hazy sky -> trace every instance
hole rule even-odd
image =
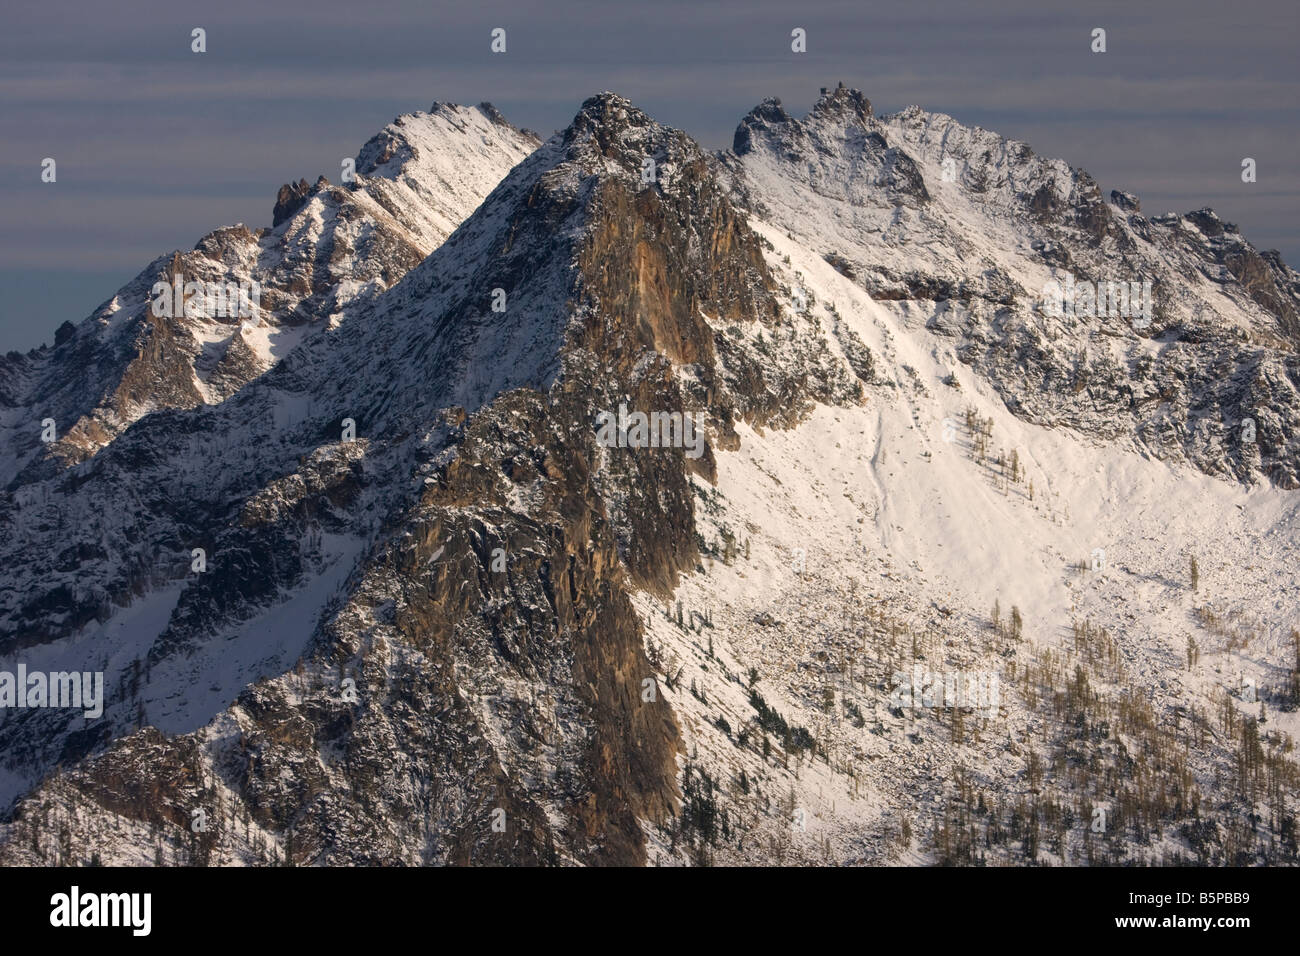
[[[729,146],[737,121],[764,96],[777,95],[796,116],[809,109],[820,87],[840,81],[862,90],[882,113],[914,103],[1031,143],[1036,151],[1087,169],[1103,186],[1136,192],[1148,214],[1212,206],[1260,248],[1278,248],[1292,266],[1300,261],[1300,68],[1297,0],[1062,2],[1058,0],[847,2],[482,2],[234,0],[200,3],[177,0],[6,0],[0,57],[0,351],[37,347],[64,320],[80,321],[157,255],[192,244],[221,224],[269,225],[276,188],[292,178],[338,177],[339,163],[398,113],[428,108],[432,101],[493,102],[513,122],[545,135],[568,124],[583,98],[604,89],[620,92],[661,122],[686,130],[707,147]],[[1258,160],[1258,182],[1242,184],[1239,165],[1246,155]],[[507,29],[507,53],[489,52],[493,27]],[[807,30],[808,53],[791,53],[790,30]],[[57,183],[41,183],[42,158],[57,159]],[[207,30],[207,53],[190,52],[192,28]],[[1107,53],[1091,53],[1091,31],[1107,30]]]

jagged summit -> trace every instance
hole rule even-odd
[[[287,220],[303,206],[313,194],[328,186],[328,180],[321,174],[313,187],[304,178],[295,183],[288,183],[280,187],[273,210],[273,228],[279,226]]]
[[[840,83],[834,88],[822,88],[820,96],[804,119],[798,121],[786,111],[778,97],[769,97],[763,100],[742,119],[734,135],[732,152],[742,156],[756,148],[756,138],[761,141],[784,141],[789,144],[807,136],[807,126],[819,124],[865,128],[874,118],[872,105],[865,95]]]
[[[797,169],[810,180],[810,187],[821,195],[836,195],[857,206],[879,197],[881,204],[917,206],[930,199],[925,180],[912,158],[894,146],[881,123],[874,116],[870,102],[861,92],[841,85],[824,92],[803,119],[790,116],[775,97],[764,100],[742,120],[735,133],[732,153],[754,178],[762,168],[779,177],[784,169]],[[749,193],[761,204],[766,201],[759,195],[767,191],[761,187]],[[722,157],[725,164],[732,165],[730,157]]]
[[[793,118],[785,110],[780,99],[776,97],[768,97],[755,107],[742,119],[735,132],[733,139],[733,152],[742,156],[754,149],[754,136],[773,126],[781,126],[793,122]]]
[[[832,89],[823,88],[822,92],[809,115],[844,122],[866,123],[873,115],[872,105],[865,95],[858,90],[846,87],[842,82]]]
[[[653,183],[660,186],[671,178],[670,172],[681,164],[702,159],[704,153],[686,134],[666,127],[653,120],[624,97],[612,92],[603,92],[585,100],[571,123],[559,136],[571,159],[586,163],[596,156],[605,162],[607,171],[616,172],[631,182]]]
[[[627,165],[644,152],[645,147],[662,127],[622,96],[606,91],[585,100],[569,125],[558,134],[563,145],[571,150],[570,155],[577,157],[579,148],[587,146],[595,149],[600,156]]]
[[[448,101],[440,101],[436,100],[431,103],[427,113],[431,115],[440,115],[455,119],[464,118],[470,108]],[[479,112],[496,124],[511,128],[515,128],[494,104],[487,101],[483,101],[471,108]]]

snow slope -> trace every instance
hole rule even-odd
[[[645,601],[649,643],[666,645],[686,669],[678,684],[697,683],[708,703],[680,688],[670,694],[689,747],[717,778],[744,772],[776,797],[758,828],[794,859],[866,862],[934,861],[928,850],[905,850],[898,834],[904,818],[915,827],[954,796],[957,766],[993,793],[1026,794],[1021,744],[1034,738],[1042,719],[1013,692],[1006,660],[989,645],[988,620],[994,602],[1023,614],[1026,644],[1014,652],[1020,662],[1049,650],[1068,656],[1072,622],[1087,619],[1118,637],[1124,669],[1157,710],[1196,707],[1212,713],[1226,692],[1241,697],[1243,676],[1260,688],[1278,685],[1295,655],[1287,634],[1300,624],[1300,589],[1295,580],[1297,494],[1224,482],[1186,465],[1153,460],[1126,443],[1099,443],[1087,435],[1025,423],[1008,411],[995,392],[953,356],[949,341],[926,330],[924,311],[884,307],[806,247],[765,222],[750,222],[773,246],[768,265],[792,288],[801,288],[823,324],[844,323],[884,361],[884,376],[859,407],[820,407],[794,430],[761,432],[739,425],[740,449],[719,454],[716,505],[706,508],[719,539],[726,528],[746,540],[746,556],[729,563],[709,559],[673,596],[688,610],[708,611],[715,626],[683,633],[659,605]],[[945,667],[999,673],[1003,690],[1001,717],[986,724],[984,741],[955,746],[923,717],[891,715],[889,698],[904,656],[882,649],[897,623],[934,639]],[[826,743],[831,760],[797,776],[734,746],[715,724],[720,714],[736,729],[754,714],[734,679],[754,667],[765,698]],[[992,452],[1017,450],[1025,478],[1006,483],[997,468],[973,459],[966,409],[992,421]],[[1199,624],[1193,609],[1209,604],[1256,635],[1241,647]],[[1300,714],[1276,711],[1266,727],[1294,738],[1300,730]],[[723,862],[771,860],[771,846],[719,854]],[[1207,790],[1224,762],[1221,754],[1197,768]],[[791,823],[792,807],[809,808],[817,827],[803,830]],[[859,707],[866,723],[856,728],[840,708],[848,701]],[[1198,591],[1188,585],[1188,564],[1194,554],[1201,570]],[[1189,637],[1202,649],[1191,671],[1185,655]],[[828,688],[838,703],[833,717],[823,704]],[[1091,570],[1095,549],[1105,551],[1098,570]],[[834,772],[839,760],[861,777]]]

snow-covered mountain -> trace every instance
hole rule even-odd
[[[64,323],[53,346],[0,358],[0,446],[5,452],[0,481],[21,483],[89,458],[134,421],[154,410],[220,403],[306,338],[341,321],[349,304],[378,296],[436,248],[478,205],[509,169],[538,145],[535,135],[513,128],[490,103],[471,108],[435,102],[429,111],[400,116],[361,148],[348,183],[334,187],[323,177],[282,187],[274,208],[274,226],[253,231],[240,224],[213,231],[190,250],[162,255],[80,324]],[[254,322],[207,302],[191,316],[178,309],[154,308],[154,283],[180,281],[259,288],[261,305]],[[53,420],[56,442],[43,441],[43,421]]]
[[[27,474],[3,515],[0,670],[105,672],[104,716],[47,708],[6,712],[0,742],[5,798],[14,801],[0,835],[4,862],[292,863],[1295,862],[1300,606],[1294,581],[1296,273],[1206,212],[1148,221],[1127,193],[1106,204],[1088,175],[988,133],[915,109],[878,119],[860,92],[835,88],[799,120],[768,99],[741,121],[733,149],[713,156],[609,92],[586,101],[568,128],[520,159],[452,234],[390,286],[337,301],[338,318],[230,393],[149,413],[108,438],[92,459]],[[1152,320],[1044,311],[1041,290],[1068,272],[1077,282],[1150,280]],[[363,148],[356,165],[366,192],[413,236],[421,228],[378,171],[421,146],[397,125]],[[679,425],[651,443],[624,419],[616,442],[598,424],[627,410]],[[321,197],[287,187],[277,208],[286,225]],[[323,300],[347,278],[322,278]]]
[[[1020,418],[1050,426],[1064,425],[1108,439],[1122,438],[1146,455],[1189,460],[1206,472],[1300,488],[1300,363],[1300,276],[1273,252],[1260,253],[1211,210],[1147,217],[1135,196],[1113,190],[1110,203],[1087,172],[1035,155],[1028,146],[914,107],[878,119],[862,94],[841,87],[826,92],[803,121],[791,118],[774,99],[754,108],[737,130],[733,155],[724,156],[737,190],[766,221],[831,262],[876,300],[925,325],[950,344],[960,362],[978,371]],[[1043,308],[1045,286],[1151,282],[1151,311],[1146,316],[1086,315],[1084,302],[1056,317]]]

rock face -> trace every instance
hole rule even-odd
[[[297,184],[291,183],[283,185],[279,190],[273,212],[273,227],[277,227],[301,208],[307,200],[310,194],[310,187],[305,179],[300,179]]]
[[[768,684],[831,667],[825,647],[807,661],[765,644],[748,673],[714,635],[711,607],[652,613],[748,555],[759,523],[720,494],[740,488],[756,509],[774,489],[809,535],[830,512],[796,454],[745,459],[766,436],[826,427],[825,416],[883,420],[887,390],[928,397],[915,361],[829,298],[893,310],[951,349],[1016,414],[1186,457],[1210,472],[1287,481],[1294,346],[1285,311],[1296,298],[1295,274],[1204,212],[1165,226],[1103,201],[1088,175],[985,133],[916,111],[878,119],[864,96],[838,87],[800,121],[769,99],[742,120],[733,151],[714,157],[610,92],[587,99],[566,129],[534,149],[491,108],[443,108],[397,120],[358,153],[356,188],[285,186],[271,233],[221,230],[199,244],[207,262],[284,252],[265,273],[275,315],[338,315],[268,366],[244,329],[218,355],[202,350],[184,320],[145,322],[122,367],[123,409],[153,402],[154,413],[82,431],[81,452],[24,465],[0,518],[0,560],[17,572],[0,594],[0,658],[35,670],[102,669],[107,690],[103,718],[89,722],[58,709],[28,709],[5,716],[0,863],[638,864],[681,854],[678,834],[758,833],[765,814],[790,832],[784,785],[837,794],[864,814],[851,748],[813,720],[836,702],[794,712]],[[1148,269],[1164,289],[1194,263],[1209,269],[1238,329],[1184,314],[1171,292],[1149,331],[1109,318],[1037,319],[1025,296],[1058,270]],[[527,150],[442,242],[431,177],[411,172],[450,128],[506,157]],[[1259,413],[1258,459],[1215,445],[1212,427],[1157,437],[1155,424],[1256,402],[1268,388],[1274,420]],[[897,543],[884,444],[872,480],[835,489],[856,510],[830,567],[856,566],[866,515]],[[863,647],[856,592],[812,624],[804,606],[735,612],[779,644],[793,623],[809,634],[852,622],[845,646]],[[699,423],[701,443],[605,441],[597,424],[621,408]],[[6,359],[0,386],[19,396],[51,354]],[[734,816],[719,815],[718,793],[749,791],[753,772],[766,789]],[[869,662],[887,678],[903,633],[893,623]],[[816,597],[817,575],[801,545],[796,585]],[[762,590],[788,578],[760,564],[742,586]],[[849,431],[831,431],[813,457],[834,458]],[[92,334],[79,330],[51,355],[91,348]],[[887,759],[915,764],[916,729]],[[1093,361],[1076,353],[1104,341],[1119,344]],[[344,240],[374,244],[365,256],[337,252]],[[734,726],[708,700],[752,715]],[[664,657],[664,617],[682,659]],[[1248,354],[1273,374],[1245,377]],[[994,653],[985,627],[969,646]]]

